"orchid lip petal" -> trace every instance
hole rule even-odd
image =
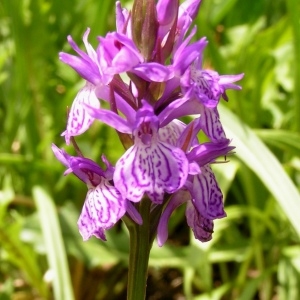
[[[116,186],[120,191],[124,197],[134,202],[140,201],[145,192],[154,203],[162,203],[164,192],[171,193],[175,192],[183,186],[186,180],[188,172],[188,163],[185,154],[178,148],[158,141],[149,145],[145,145],[141,142],[129,148],[117,163],[114,175],[114,181]]]
[[[79,218],[78,223],[79,230],[84,240],[88,239],[93,235],[105,239],[104,231],[111,228],[126,212],[126,202],[117,190],[107,180],[103,178],[100,184],[95,188],[89,190],[86,198],[82,212]]]
[[[200,120],[201,124],[201,128],[205,134],[209,137],[212,142],[219,142],[225,140],[227,140],[223,127],[221,123],[217,109],[218,108],[207,108],[203,106],[202,108]]]
[[[195,238],[203,242],[207,242],[211,240],[212,238],[213,228],[214,226],[213,221],[202,216],[195,208],[192,202],[188,202],[187,204],[186,211],[186,217],[188,225],[190,226],[193,231]]]
[[[156,203],[162,203],[165,191],[167,193],[173,193],[182,187],[186,180],[188,173],[188,161],[184,152],[180,149],[167,143],[159,141],[159,118],[154,114],[153,107],[143,99],[142,106],[136,113],[136,121],[133,127],[134,143],[117,162],[114,175],[114,182],[116,187],[120,191],[124,198],[134,202],[139,202],[145,192],[151,200]]]
[[[194,176],[193,181],[193,188],[192,192],[193,202],[198,211],[204,218],[212,220],[218,218],[222,218],[226,216],[226,213],[224,212],[223,197],[222,193],[218,185],[215,177],[210,167],[207,165],[201,168],[201,174]]]
[[[66,131],[61,135],[65,135],[66,143],[69,144],[70,142],[70,137],[79,135],[86,131],[90,126],[95,119],[89,115],[84,105],[88,105],[94,108],[100,108],[100,103],[98,99],[95,94],[95,86],[87,82],[85,86],[79,91],[71,107],[68,117],[68,121]]]

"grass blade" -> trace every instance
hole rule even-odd
[[[47,193],[42,187],[36,186],[33,189],[33,195],[37,208],[43,234],[49,266],[53,273],[53,282],[54,298],[57,300],[73,300],[74,298],[73,291],[71,283],[70,276],[65,249],[58,219],[55,206],[53,201]]]

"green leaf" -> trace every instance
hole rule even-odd
[[[0,242],[2,249],[2,254],[5,253],[2,258],[6,259],[19,268],[24,272],[27,282],[36,288],[41,296],[47,298],[48,292],[46,285],[43,279],[42,271],[38,262],[39,259],[36,253],[30,246],[20,240],[20,233],[21,225],[17,219],[14,223],[10,224],[8,222],[4,225],[0,225]]]
[[[297,133],[291,132],[286,130],[258,129],[259,130],[255,130],[255,132],[262,140],[268,144],[275,146],[283,150],[286,150],[295,152],[298,154],[300,150],[300,135]]]
[[[269,190],[283,210],[299,236],[300,236],[300,209],[300,195],[296,187],[286,173],[278,160],[274,155],[248,126],[241,121],[230,111],[220,104],[219,109],[220,115],[228,137],[232,138],[232,144],[236,146],[236,154],[260,179]]]
[[[49,266],[53,274],[53,283],[54,295],[56,300],[73,300],[74,298],[70,277],[67,259],[61,231],[55,206],[53,201],[45,190],[42,187],[36,186],[33,189],[33,196],[36,204],[44,238]]]

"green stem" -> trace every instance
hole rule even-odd
[[[146,294],[146,290],[148,270],[149,255],[152,244],[150,241],[150,208],[151,204],[150,200],[144,198],[140,204],[140,213],[143,220],[143,224],[139,225],[132,222],[127,222],[128,227],[130,235],[130,253],[129,262],[128,281],[127,300],[141,300],[145,299]]]

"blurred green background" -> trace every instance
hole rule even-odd
[[[207,36],[209,43],[205,53],[205,65],[223,74],[246,73],[241,83],[243,91],[228,91],[230,102],[220,105],[220,115],[228,136],[236,146],[236,153],[227,164],[217,164],[214,168],[225,196],[225,206],[228,217],[217,221],[212,241],[204,244],[195,241],[186,224],[183,207],[173,214],[170,224],[170,241],[161,249],[154,242],[150,262],[147,299],[203,300],[208,299],[265,299],[300,300],[300,194],[300,0],[295,0],[203,0],[197,21],[198,37]],[[63,176],[64,169],[54,157],[50,147],[53,142],[71,152],[60,135],[66,125],[66,112],[78,90],[84,83],[73,70],[58,60],[58,51],[71,51],[66,39],[69,33],[82,47],[82,36],[87,27],[91,28],[90,43],[96,45],[96,37],[114,29],[114,0],[80,0],[1,0],[0,5],[0,300],[49,299],[62,300],[125,299],[128,251],[128,234],[121,223],[107,233],[108,242],[103,242],[94,238],[83,243],[76,224],[86,192],[86,186],[73,176]],[[114,163],[123,151],[114,131],[96,122],[90,131],[76,139],[85,156],[100,162],[100,155],[104,153]],[[121,1],[128,7],[131,1]]]

